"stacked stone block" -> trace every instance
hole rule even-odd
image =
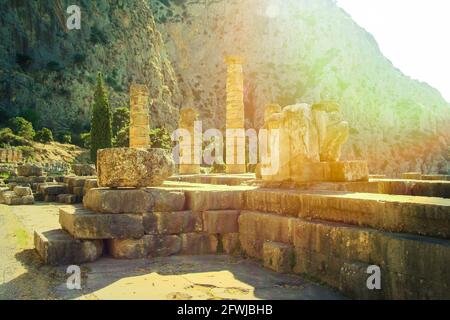
[[[27,187],[19,186],[15,186],[12,190],[9,188],[0,188],[0,204],[13,205],[30,205],[34,203],[34,199],[31,188]]]
[[[133,84],[130,89],[130,148],[143,148],[145,149],[150,147],[149,124],[149,92],[147,87],[143,85]]]

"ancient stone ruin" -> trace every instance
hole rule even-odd
[[[283,108],[274,104],[266,107],[264,129],[280,131],[280,170],[268,174],[262,162],[261,167],[262,181],[256,180],[254,175],[245,174],[242,166],[231,166],[229,170],[239,174],[201,175],[198,165],[180,166],[181,175],[173,176],[173,160],[167,151],[148,148],[144,138],[145,121],[132,121],[130,131],[135,133],[129,148],[112,148],[98,151],[98,179],[66,178],[67,186],[57,186],[75,189],[83,185],[83,205],[60,206],[59,212],[60,230],[35,230],[35,248],[47,264],[78,264],[96,260],[105,254],[118,259],[131,259],[178,255],[224,254],[242,256],[258,260],[266,267],[277,272],[303,274],[328,284],[352,298],[367,299],[414,299],[449,298],[450,224],[450,190],[448,181],[387,179],[382,176],[369,176],[366,161],[340,161],[342,144],[347,140],[349,127],[340,114],[338,105],[330,101],[312,105],[299,104]],[[142,87],[131,86],[132,104],[139,105],[138,117],[132,110],[131,117],[149,119],[143,112],[148,95]],[[368,268],[374,265],[382,269],[382,290],[368,290],[366,284]],[[243,126],[240,120],[240,90],[235,91],[236,98],[227,100],[232,112],[227,127]],[[194,109],[186,108],[181,111],[180,127],[192,132],[197,115]],[[239,60],[230,59],[232,75],[241,80]],[[184,148],[192,148],[192,143],[185,141]],[[44,190],[51,190],[55,186],[43,186]],[[276,151],[270,143],[269,154]],[[141,88],[138,95],[135,88]]]

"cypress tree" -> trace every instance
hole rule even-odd
[[[101,73],[99,73],[97,79],[97,83],[94,95],[94,102],[91,121],[91,151],[90,149],[91,160],[96,163],[98,149],[111,148],[112,146],[112,117],[108,99],[107,92],[104,86],[103,77]]]

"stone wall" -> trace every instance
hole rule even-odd
[[[0,149],[0,162],[3,163],[17,163],[22,162],[23,158],[22,153],[20,150],[6,149]]]

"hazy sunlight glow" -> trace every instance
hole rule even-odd
[[[372,34],[378,43],[382,52],[397,68],[410,77],[427,83],[439,90],[445,99],[450,102],[450,1],[446,0],[337,0],[337,4],[347,12],[362,27]]]

